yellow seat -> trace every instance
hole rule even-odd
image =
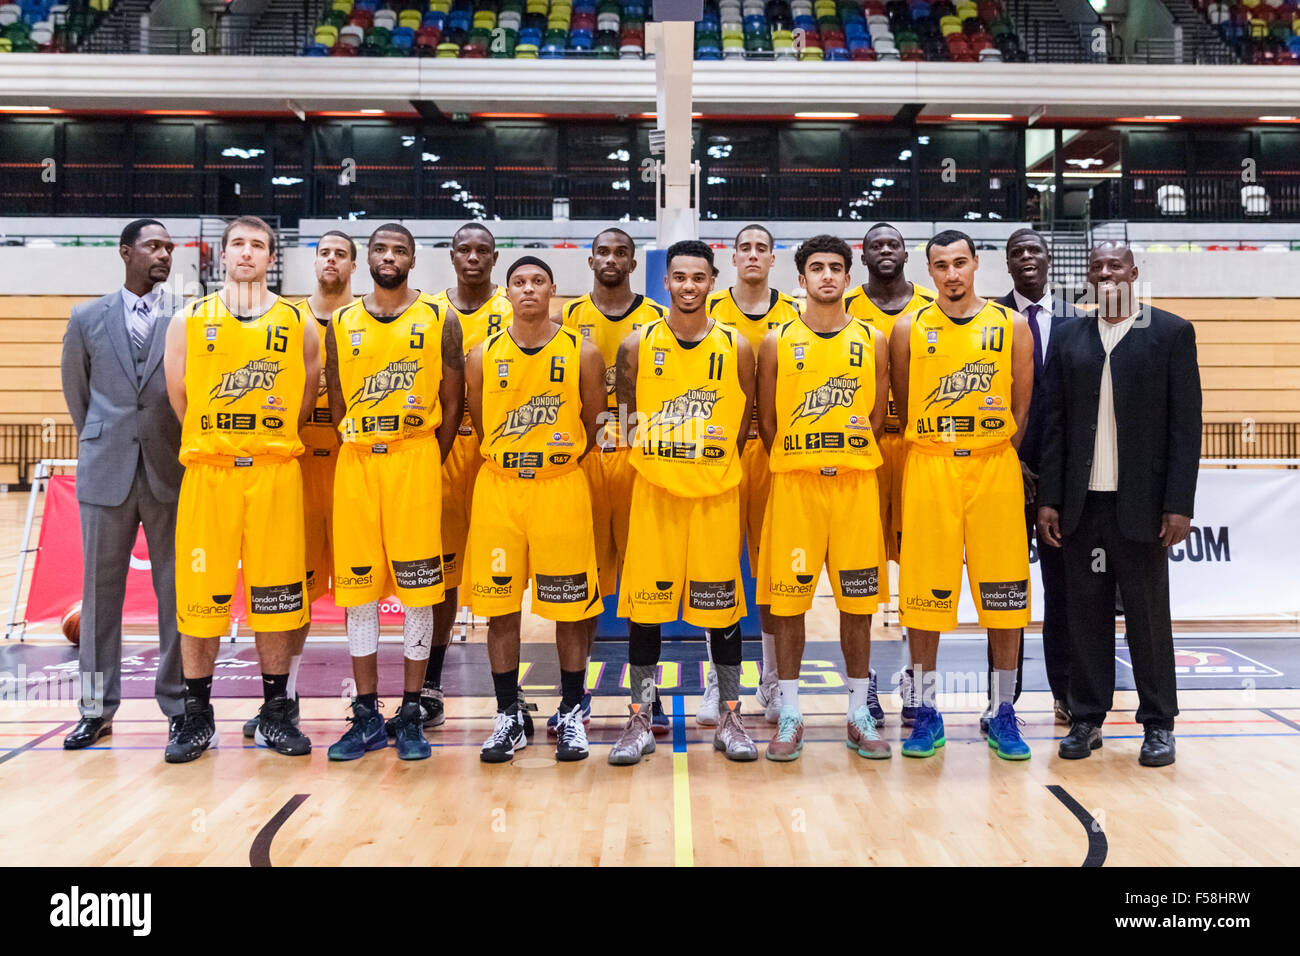
[[[325,24],[317,27],[315,31],[315,41],[320,44],[331,47],[334,46],[338,38],[338,30],[334,25]]]
[[[0,37],[0,52],[12,52],[12,42],[10,38],[6,37]]]
[[[409,28],[413,30],[417,30],[421,27],[422,19],[420,12],[415,10],[402,10],[399,16],[398,23],[400,27]]]
[[[348,14],[352,13],[353,5],[353,0],[332,0],[331,6],[331,10],[338,11]]]

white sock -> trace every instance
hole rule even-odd
[[[762,643],[762,681],[767,681],[776,677],[777,669],[774,633],[763,631],[761,635]]]
[[[848,715],[851,719],[858,709],[867,705],[867,701],[870,678],[856,678],[848,677],[849,696]]]
[[[779,680],[781,695],[781,709],[794,711],[800,714],[800,709],[798,696],[799,678],[788,680]]]
[[[302,655],[298,654],[291,657],[289,669],[289,673],[286,694],[289,700],[293,700],[297,695],[297,691],[296,686]]]

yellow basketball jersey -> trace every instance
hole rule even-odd
[[[868,296],[864,285],[860,285],[846,292],[844,302],[845,311],[851,316],[866,322],[884,335],[887,342],[897,318],[916,312],[937,299],[937,293],[933,290],[913,283],[913,295],[903,308],[893,313],[886,312],[878,307]],[[896,406],[891,395],[888,403],[886,416],[882,429],[886,433],[898,433],[901,429]]]
[[[215,292],[185,308],[187,349],[185,378],[187,406],[182,428],[180,462],[187,463],[197,456],[210,455],[244,458],[261,455],[298,456],[304,451],[298,432],[298,420],[305,388],[305,369],[303,359],[304,318],[298,309],[280,297],[262,316],[246,319],[235,317]]]
[[[512,308],[504,288],[498,286],[493,294],[485,303],[472,313],[463,313],[452,304],[446,290],[425,297],[439,308],[440,314],[458,316],[462,330],[463,348],[466,354],[489,336],[509,326],[512,320]]]
[[[756,356],[761,345],[768,332],[781,326],[800,315],[800,306],[794,298],[771,288],[768,310],[760,315],[752,315],[742,311],[735,299],[732,290],[729,288],[710,294],[707,300],[707,310],[709,315],[718,321],[738,329],[750,343]]]
[[[433,433],[443,419],[439,396],[442,373],[442,338],[445,313],[422,295],[399,316],[384,323],[370,314],[360,299],[335,313],[332,320],[338,361],[340,384],[347,409],[339,428],[343,441],[372,446]]]
[[[974,317],[958,322],[947,316],[936,302],[921,309],[913,319],[910,338],[909,411],[906,439],[917,444],[942,444],[965,450],[984,448],[1007,442],[1017,429],[1011,410],[1013,311],[988,300]]]
[[[668,311],[655,301],[643,295],[636,296],[630,309],[622,315],[608,316],[592,303],[589,293],[567,304],[563,311],[563,326],[575,331],[598,348],[604,361],[608,409],[617,411],[617,398],[615,394],[615,368],[618,348],[627,335],[640,329],[650,322],[664,317]],[[611,428],[606,437],[613,439],[616,429]]]
[[[322,320],[314,316],[307,299],[303,299],[295,304],[301,314],[308,329],[315,331],[319,339],[322,364],[319,387],[315,404],[308,420],[301,430],[300,437],[306,446],[313,449],[333,449],[339,446],[339,436],[333,420],[326,383],[324,363],[326,353],[325,340],[325,332],[329,324],[329,318]]]
[[[737,486],[741,478],[740,460],[736,450],[739,429],[745,427],[749,411],[738,377],[738,332],[715,321],[701,342],[685,344],[679,342],[664,318],[650,323],[641,330],[636,394],[639,423],[631,460],[636,470],[652,483],[677,495],[694,497],[717,494]]]
[[[770,454],[770,467],[774,473],[800,470],[833,474],[839,469],[871,470],[880,466],[882,459],[869,422],[876,395],[874,331],[867,323],[852,319],[837,333],[826,335],[811,330],[800,318],[784,324],[778,333],[776,402],[777,430]]]
[[[488,466],[504,474],[525,478],[552,477],[575,469],[587,443],[581,415],[580,362],[582,338],[570,329],[558,328],[548,343],[537,350],[523,350],[506,330],[489,337],[483,349],[482,452]]]

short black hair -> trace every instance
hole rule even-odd
[[[492,242],[493,248],[495,248],[495,236],[487,226],[480,222],[471,221],[466,223],[460,227],[453,233],[452,240],[452,245],[454,248],[458,236],[467,230],[471,231],[475,230],[480,231],[486,234]]]
[[[797,272],[802,275],[807,261],[815,253],[830,253],[840,255],[843,259],[846,272],[851,268],[852,260],[852,251],[849,245],[841,238],[828,234],[819,234],[808,239],[797,248],[794,255]]]
[[[412,252],[415,252],[415,240],[413,235],[406,227],[399,223],[393,222],[387,222],[374,229],[368,241],[368,245],[373,242],[376,235],[385,232],[394,233],[403,236],[409,245]]]
[[[897,233],[901,241],[903,238],[901,232],[898,228],[891,224],[882,221],[874,224],[864,233],[863,242],[865,243],[870,234],[880,229],[887,229]]]
[[[674,258],[680,256],[697,257],[705,259],[712,270],[714,264],[714,257],[713,252],[709,245],[699,240],[681,240],[671,244],[668,248],[666,254],[666,268],[670,269]]]
[[[144,228],[151,225],[155,225],[165,229],[165,225],[157,220],[149,218],[143,218],[132,221],[125,226],[120,236],[119,245],[124,246],[131,246],[135,244]]]
[[[340,230],[335,229],[326,231],[319,237],[318,242],[328,237],[336,237],[345,240],[348,246],[350,257],[352,261],[356,261],[356,245],[353,239],[344,232]]]
[[[220,249],[224,251],[228,241],[228,237],[235,228],[242,227],[256,229],[265,233],[267,237],[269,254],[275,255],[277,247],[277,239],[275,231],[270,224],[260,217],[252,215],[240,215],[228,222],[222,234]]]
[[[1032,238],[1038,241],[1045,251],[1050,252],[1050,248],[1046,237],[1040,232],[1031,228],[1021,228],[1014,231],[1008,238],[1006,244],[1006,249],[1009,253],[1012,244],[1023,238]]]
[[[756,230],[763,232],[767,237],[769,247],[774,249],[774,238],[769,229],[760,224],[754,223],[750,223],[739,230],[736,235],[733,245],[738,245],[740,237],[745,231]]]
[[[956,230],[944,230],[932,237],[926,244],[925,251],[927,262],[929,259],[930,251],[933,246],[948,246],[960,241],[965,241],[973,258],[976,254],[972,238],[963,232]]]
[[[591,247],[595,247],[600,236],[609,233],[615,234],[622,237],[632,249],[635,254],[636,247],[635,240],[625,231],[617,227],[609,227],[599,231],[593,238]]]

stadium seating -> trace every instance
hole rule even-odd
[[[1300,8],[1295,0],[1248,0],[1232,3],[1221,0],[1192,0],[1208,22],[1244,62],[1256,65],[1287,64],[1300,64]]]
[[[74,48],[74,38],[84,35],[98,18],[109,9],[110,0],[93,0],[88,4],[79,4],[73,7],[61,0],[22,0],[0,4],[0,52],[64,52]]]

